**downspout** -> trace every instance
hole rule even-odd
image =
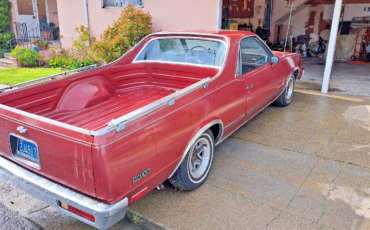
[[[88,12],[87,5],[87,0],[84,0],[84,4],[85,18],[86,27],[89,28]]]
[[[90,30],[89,26],[88,11],[87,0],[84,0],[84,6],[85,18],[85,22],[86,26],[89,30],[89,38],[88,45],[90,48]]]
[[[217,9],[216,18],[217,16],[216,21],[216,30],[220,30],[221,29],[222,21],[222,0],[218,0],[217,3]]]

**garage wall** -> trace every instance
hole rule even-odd
[[[312,42],[317,41],[322,30],[326,29],[327,25],[331,25],[331,20],[333,16],[334,10],[334,5],[324,4],[326,5],[319,5],[315,6],[307,5],[301,10],[293,15],[291,20],[292,34],[295,38],[300,35],[310,35],[311,40],[309,41]],[[344,21],[351,21],[353,17],[370,17],[370,13],[364,13],[364,7],[370,7],[370,4],[347,4],[345,8],[344,17]],[[282,6],[277,6],[275,5],[277,9],[276,10],[275,15],[282,16],[286,10],[286,8]],[[285,20],[281,25],[288,26],[288,20]],[[286,36],[286,34],[281,34],[279,39],[284,39]],[[278,2],[283,0],[277,0]],[[277,21],[276,24],[280,24]]]
[[[370,12],[368,13],[364,13],[364,9],[366,6],[367,10],[370,6],[370,2],[369,4],[348,4],[345,6],[344,17],[344,21],[352,21],[353,17],[370,17]],[[334,5],[324,5],[324,10],[325,8],[324,15],[324,19],[332,19],[334,11]]]
[[[264,22],[264,13],[263,11],[260,15],[257,11],[258,7],[261,6],[264,10],[266,7],[265,0],[255,0],[254,5],[254,17],[249,20],[248,18],[241,19],[239,18],[230,18],[239,22],[237,23],[240,24],[244,24],[244,23],[248,24],[249,22],[250,21],[253,26],[253,27],[254,32],[257,28],[259,24],[258,23],[261,18]]]
[[[154,33],[160,30],[164,31],[183,30],[216,29],[217,19],[217,1],[213,0],[145,0],[145,7],[139,9],[150,13],[152,17],[153,27]],[[60,29],[62,37],[61,40],[64,48],[71,47],[73,40],[79,36],[75,31],[75,27],[81,25],[85,25],[84,10],[83,1],[62,0],[58,0],[58,9]],[[91,36],[99,40],[100,36],[110,23],[119,18],[122,8],[101,8],[101,4],[100,0],[88,0],[88,10]]]

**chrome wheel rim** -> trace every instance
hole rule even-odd
[[[210,160],[211,148],[209,141],[205,138],[199,138],[192,149],[192,152],[190,156],[189,165],[188,163],[189,170],[191,177],[197,179],[204,175],[207,169]]]
[[[291,79],[290,77],[289,82],[286,89],[286,101],[288,101],[288,102],[292,99],[294,87],[294,81],[292,77]]]

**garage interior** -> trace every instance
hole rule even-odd
[[[370,78],[369,74],[370,60],[370,0],[261,0],[222,0],[221,19],[222,17],[221,29],[242,30],[254,32],[264,40],[272,50],[298,53],[302,55],[303,62],[302,66],[306,71],[301,81],[297,83],[297,88],[309,89],[325,93],[329,92],[362,96],[370,96]]]

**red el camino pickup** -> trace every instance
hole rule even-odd
[[[25,83],[12,90],[0,89],[0,154],[0,175],[8,181],[38,199],[88,224],[100,229],[106,229],[124,218],[128,206],[168,179],[175,186],[182,190],[194,190],[203,184],[209,175],[213,160],[215,147],[271,103],[281,107],[289,105],[292,99],[295,81],[302,76],[301,56],[297,54],[273,52],[254,33],[239,31],[199,31],[187,32],[156,33],[148,36],[122,57],[110,64],[75,74],[38,80],[36,84]]]

